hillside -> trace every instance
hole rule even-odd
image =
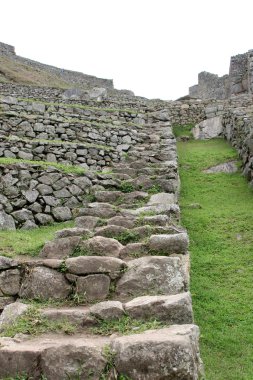
[[[94,87],[103,87],[113,89],[113,81],[108,79],[104,79],[78,72],[63,69],[41,63],[16,55],[14,47],[0,42],[0,82],[14,83],[49,87],[66,88],[77,87],[83,89],[88,89]]]

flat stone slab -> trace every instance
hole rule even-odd
[[[224,163],[208,168],[202,172],[209,174],[218,173],[234,173],[238,171],[238,168],[236,164],[236,161],[232,161]]]
[[[158,194],[153,194],[150,198],[148,205],[164,204],[166,205],[175,204],[176,202],[176,198],[175,194],[171,193],[156,193]]]
[[[92,378],[98,380],[102,374],[106,364],[106,360],[103,354],[105,348],[110,342],[109,338],[105,338],[93,336],[92,338],[84,334],[80,334],[77,336],[64,336],[56,334],[50,334],[45,336],[29,339],[21,339],[20,343],[16,343],[16,339],[6,338],[0,338],[0,379],[11,377],[16,378],[18,375],[25,374],[33,379],[41,379],[42,373],[47,380],[52,380],[75,379],[75,378],[86,379],[88,373],[92,373]]]
[[[161,254],[183,254],[187,252],[188,247],[189,243],[189,239],[187,233],[180,233],[178,234],[172,234],[152,235],[149,240],[148,245],[148,246],[152,253],[152,250]]]
[[[125,311],[121,302],[117,301],[105,301],[96,304],[90,307],[90,313],[96,317],[102,320],[118,319],[125,315]]]
[[[126,266],[125,262],[117,258],[113,257],[108,257],[86,256],[78,256],[80,257],[70,258],[66,260],[66,267],[68,271],[73,274],[80,275],[92,274],[105,273],[109,274],[110,277],[114,279],[120,276],[121,272]]]
[[[46,318],[53,321],[62,320],[68,321],[70,323],[79,326],[90,326],[96,324],[95,320],[91,316],[89,310],[89,308],[85,307],[72,307],[70,308],[66,307],[62,307],[60,308],[52,308],[42,309],[41,311],[41,315]]]
[[[155,317],[158,321],[165,321],[171,324],[183,324],[192,323],[193,321],[192,305],[191,301],[190,292],[180,294],[168,296],[144,296],[136,298],[125,304],[124,307],[127,314],[136,319],[147,320],[151,319]]]
[[[114,361],[117,371],[134,380],[147,380],[176,379],[198,380],[200,377],[201,367],[201,363],[199,355],[198,346],[199,331],[197,326],[193,325],[174,325],[170,327],[162,329],[149,331],[139,334],[121,337],[115,339],[111,346],[115,355]]]

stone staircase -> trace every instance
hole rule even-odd
[[[98,172],[88,171],[82,176],[90,181],[88,189],[82,196],[81,205],[71,207],[71,213],[76,226],[58,231],[52,241],[46,242],[38,257],[0,258],[0,305],[3,311],[0,317],[0,379],[22,376],[26,379],[74,379],[163,380],[167,379],[195,380],[204,378],[199,351],[199,329],[194,323],[191,299],[189,288],[189,268],[188,237],[186,232],[180,225],[180,210],[178,205],[179,181],[175,140],[169,123],[155,112],[139,113],[133,116],[142,120],[135,143],[130,144],[126,154],[110,162],[110,170]],[[19,333],[20,323],[27,324],[29,333]]]

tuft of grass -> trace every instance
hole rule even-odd
[[[76,330],[76,326],[63,319],[54,321],[47,318],[41,315],[40,311],[36,307],[32,306],[28,308],[26,313],[18,318],[11,326],[4,328],[0,335],[6,337],[13,337],[17,334],[39,335],[48,332],[63,332],[67,334],[73,334]]]
[[[253,334],[252,316],[253,238],[252,230],[253,220],[253,193],[244,177],[239,173],[228,174],[224,173],[207,174],[203,173],[203,169],[231,160],[237,160],[237,155],[235,151],[228,143],[221,139],[216,139],[207,141],[178,142],[181,184],[181,196],[180,200],[182,223],[187,229],[190,237],[191,263],[191,289],[196,323],[200,326],[201,336],[201,354],[205,367],[207,379],[214,380],[252,380],[253,368],[252,354]],[[190,208],[185,206],[196,203],[201,204],[202,208]]]
[[[0,231],[0,238],[1,242],[0,249],[0,255],[11,257],[14,257],[18,255],[22,255],[37,256],[42,248],[46,241],[52,240],[56,231],[66,228],[74,227],[74,221],[69,221],[71,222],[66,222],[54,224],[49,226],[44,226],[36,229],[30,230],[4,231]]]
[[[179,137],[183,136],[187,136],[191,138],[193,137],[192,133],[191,131],[194,126],[193,124],[188,124],[184,125],[174,125],[173,128],[173,132],[176,138]]]
[[[134,243],[139,241],[140,240],[140,236],[138,232],[129,230],[128,230],[119,234],[116,238],[121,244],[125,245],[129,243]]]
[[[85,173],[85,169],[81,167],[72,165],[66,165],[58,163],[53,162],[41,161],[26,160],[22,159],[10,158],[1,157],[0,160],[0,164],[6,165],[10,165],[23,163],[31,165],[38,165],[42,167],[45,167],[52,166],[66,173],[70,173],[74,174],[81,175]]]
[[[147,190],[148,194],[152,194],[150,195],[160,193],[162,190],[160,185],[158,184],[154,184],[152,187]]]
[[[125,181],[122,181],[119,187],[119,190],[124,193],[129,193],[134,191],[135,190],[133,185],[129,182]]]
[[[95,334],[107,336],[116,333],[123,335],[135,334],[143,332],[147,330],[155,329],[159,329],[165,327],[165,324],[155,319],[152,319],[148,321],[138,320],[132,318],[126,315],[118,319],[102,320],[98,321],[98,326],[91,328],[91,331]]]

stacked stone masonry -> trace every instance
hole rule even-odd
[[[189,284],[189,240],[186,232],[180,225],[180,210],[178,205],[179,183],[177,161],[176,142],[172,132],[170,109],[153,107],[139,108],[135,111],[109,110],[88,110],[60,105],[51,106],[40,103],[29,103],[6,98],[2,101],[1,128],[1,141],[5,163],[1,164],[1,200],[0,221],[4,220],[14,228],[33,228],[51,221],[62,221],[73,218],[75,226],[58,231],[53,240],[46,243],[37,257],[10,259],[4,256],[0,257],[0,327],[3,337],[7,327],[30,311],[29,302],[40,299],[42,303],[39,309],[40,316],[48,321],[68,321],[75,329],[73,335],[68,336],[62,332],[30,337],[26,335],[13,338],[0,337],[0,378],[12,377],[23,374],[35,379],[59,380],[79,377],[83,379],[118,379],[120,375],[124,378],[135,380],[161,380],[165,378],[197,380],[202,378],[203,372],[199,351],[199,330],[194,324]],[[61,129],[57,138],[69,146],[77,140],[84,147],[91,143],[89,132],[96,133],[96,143],[102,144],[118,154],[106,163],[107,169],[99,172],[91,166],[78,175],[64,173],[59,168],[29,163],[29,159],[35,158],[34,149],[56,144],[52,131],[56,132],[63,120],[59,120],[60,114],[63,119],[72,117],[78,119],[78,123],[66,121],[65,136]],[[139,332],[134,329],[126,336],[119,333],[99,336],[94,332],[102,322],[120,320],[126,318],[144,323],[156,319],[160,325],[155,329]],[[18,157],[28,160],[22,163],[8,163],[15,157],[6,155],[6,150],[15,154],[17,149],[33,156]],[[79,306],[71,306],[72,300],[79,300]],[[66,130],[81,134],[74,137]],[[179,102],[179,112],[184,109]],[[37,155],[41,161],[46,157]],[[93,121],[101,126],[92,126]],[[45,133],[42,137],[36,133]]]
[[[205,99],[215,98],[220,99],[224,99],[228,98],[242,94],[247,94],[252,95],[253,86],[252,88],[253,80],[253,51],[250,50],[246,53],[237,55],[231,57],[230,63],[229,74],[219,77],[217,75],[206,72],[199,73],[198,78],[198,85],[193,86],[189,88],[189,95],[196,98]]]

